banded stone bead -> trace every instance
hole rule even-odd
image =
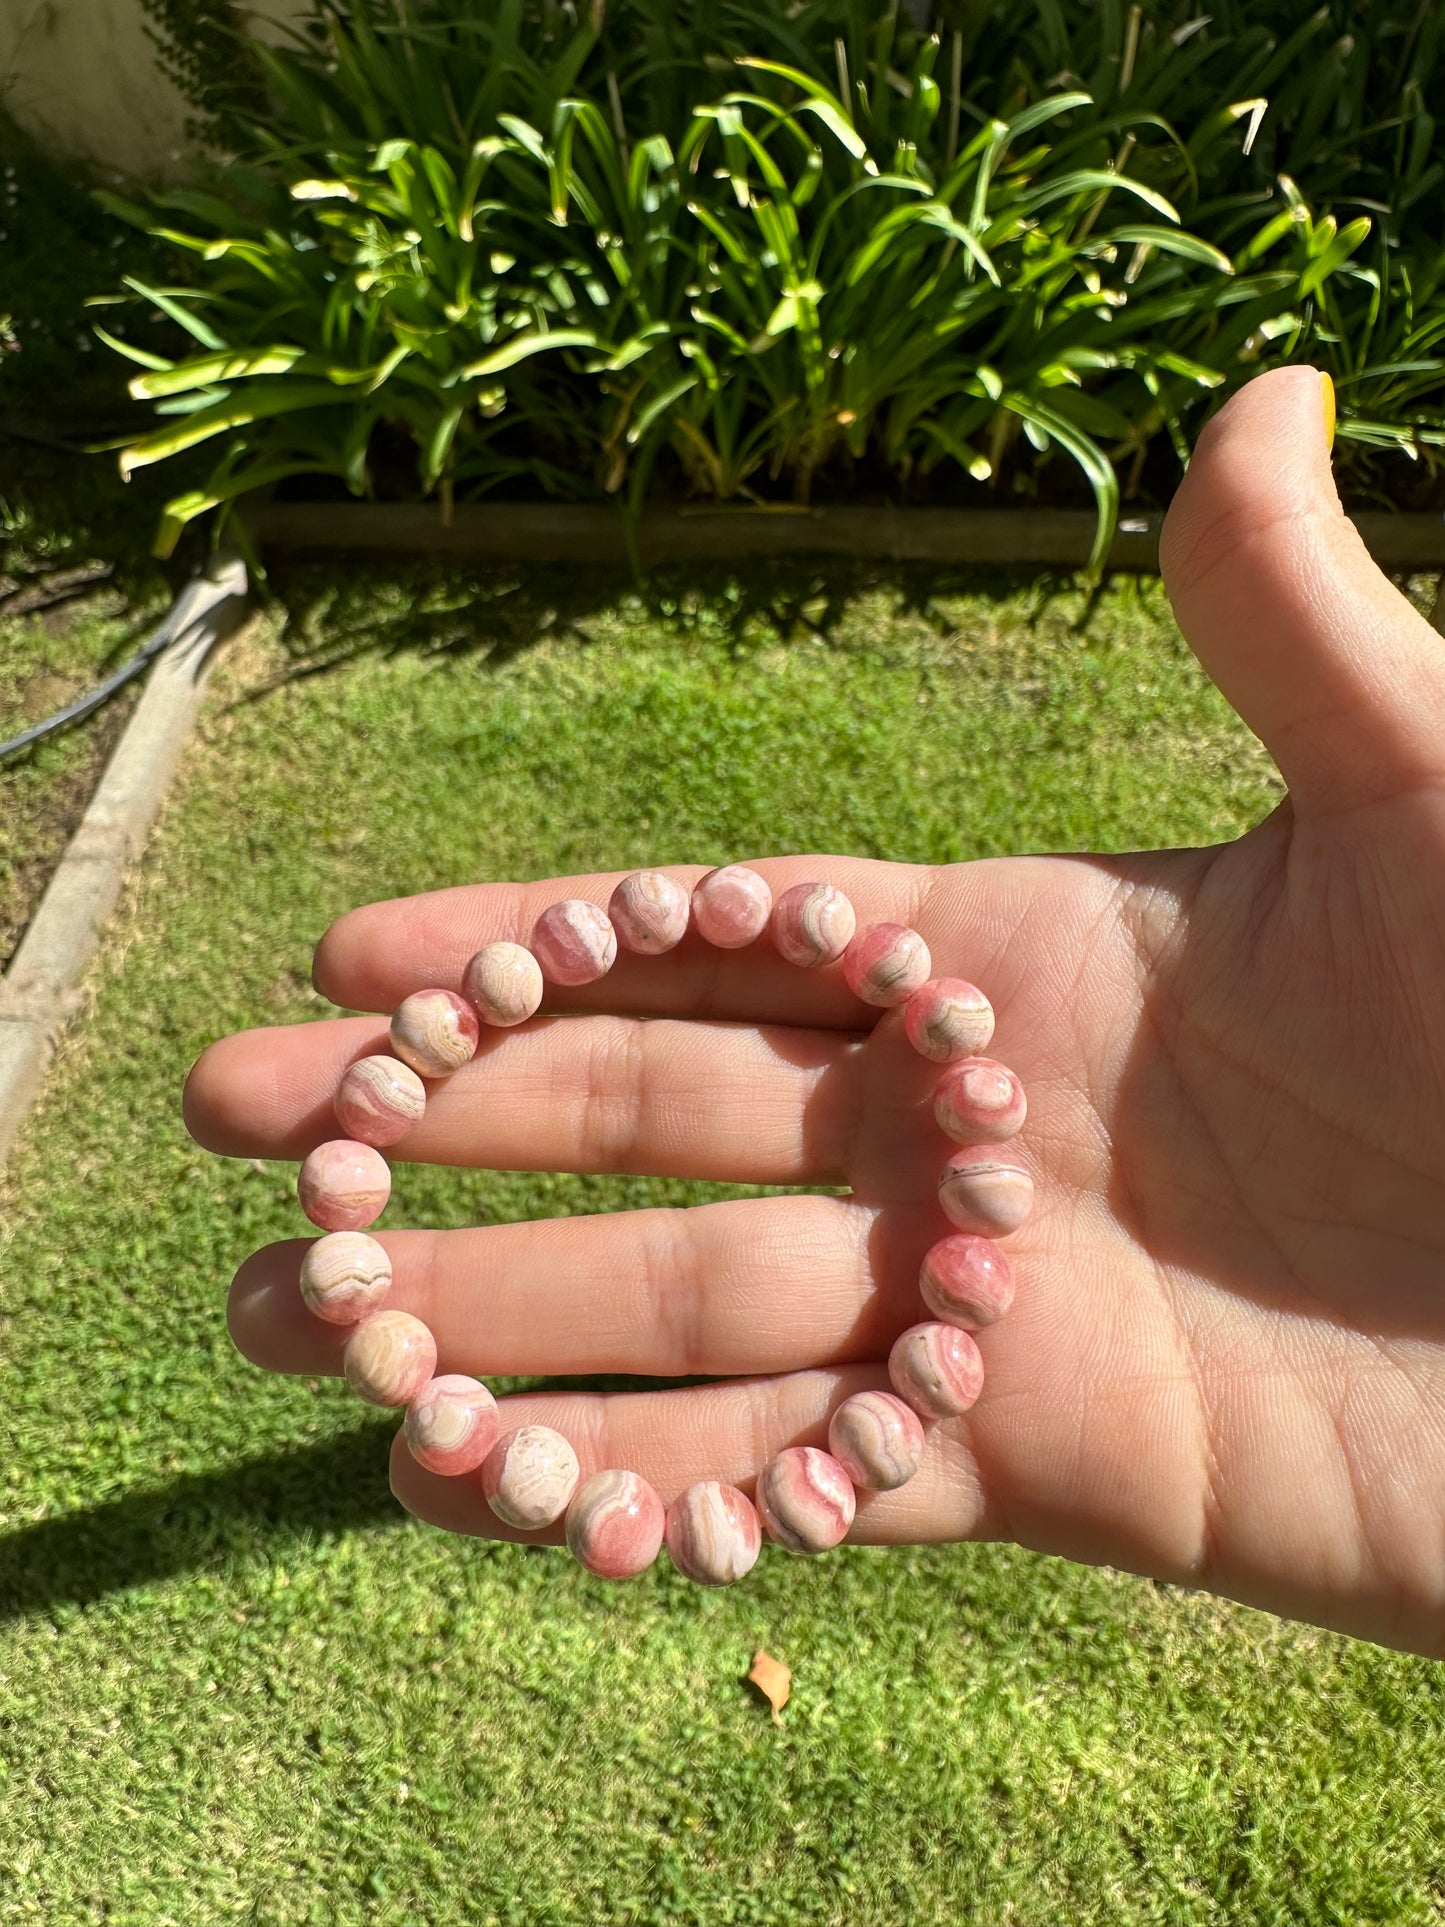
[[[451,1074],[473,1058],[481,1035],[476,1012],[463,997],[450,990],[430,987],[407,996],[391,1018],[390,1043],[398,1058],[421,1076],[437,1079]]]
[[[692,926],[710,945],[725,949],[743,948],[755,941],[766,930],[773,908],[772,890],[759,874],[743,865],[728,865],[713,870],[696,885],[692,898]]]
[[[382,1306],[393,1282],[393,1267],[384,1246],[363,1232],[341,1231],[324,1236],[309,1247],[302,1260],[300,1275],[301,1294],[311,1312],[326,1322],[339,1325],[356,1324]]]
[[[564,1436],[550,1427],[532,1423],[506,1432],[496,1443],[481,1464],[482,1491],[496,1517],[517,1529],[538,1530],[552,1525],[563,1516],[577,1491],[580,1469],[574,1450]]]
[[[815,1447],[792,1447],[780,1452],[764,1469],[757,1482],[756,1506],[765,1530],[778,1543],[793,1553],[817,1554],[835,1547],[846,1537],[856,1514],[856,1494],[846,1469],[834,1455]]]
[[[845,953],[856,932],[856,915],[849,899],[832,885],[822,881],[801,883],[785,891],[773,907],[771,928],[774,945],[786,961],[796,966],[810,968],[832,964]]]
[[[419,1075],[405,1063],[392,1056],[377,1054],[353,1063],[343,1074],[334,1103],[339,1125],[350,1138],[377,1148],[397,1143],[423,1118],[426,1106],[425,1088]]]
[[[828,1436],[829,1448],[855,1485],[868,1490],[892,1490],[906,1483],[916,1473],[925,1440],[921,1423],[912,1408],[892,1393],[878,1390],[858,1393],[845,1400],[832,1415]]]
[[[469,960],[463,975],[463,990],[484,1025],[509,1029],[534,1016],[542,1001],[544,989],[543,974],[536,957],[525,946],[501,940],[484,947]]]
[[[843,957],[844,976],[855,995],[871,1006],[887,1008],[906,1003],[928,979],[932,960],[927,946],[920,934],[908,927],[894,923],[880,923],[866,927],[854,937]]]
[[[617,935],[606,913],[592,902],[574,899],[555,903],[542,913],[533,931],[531,946],[547,982],[573,988],[601,979],[613,965],[617,951]]]
[[[957,1143],[972,1145],[1002,1143],[1018,1134],[1025,1120],[1028,1105],[1022,1083],[1010,1069],[988,1058],[970,1057],[950,1065],[935,1091],[934,1114],[940,1129]]]
[[[938,1181],[938,1196],[945,1215],[958,1229],[986,1237],[1003,1237],[1017,1230],[1027,1219],[1032,1208],[1033,1180],[1024,1165],[992,1145],[974,1145],[958,1152],[945,1164]]]
[[[567,1544],[576,1559],[588,1571],[605,1579],[620,1580],[635,1577],[653,1564],[660,1550],[665,1530],[665,1510],[655,1489],[638,1475],[628,1470],[608,1469],[595,1474],[579,1488],[567,1512],[565,1530]]]
[[[619,944],[632,953],[658,956],[676,947],[687,932],[691,906],[690,892],[678,881],[657,870],[643,870],[627,876],[615,887],[607,912]]]
[[[383,1213],[391,1191],[391,1171],[378,1149],[356,1140],[339,1139],[325,1142],[310,1153],[300,1168],[297,1185],[299,1202],[307,1218],[324,1231],[363,1230]]]
[[[468,1375],[448,1374],[431,1378],[409,1402],[403,1427],[412,1456],[426,1469],[441,1476],[459,1476],[476,1470],[496,1442],[501,1427],[497,1405],[489,1389]]]
[[[925,1256],[920,1271],[920,1291],[927,1308],[940,1320],[967,1330],[985,1328],[1004,1316],[1013,1302],[1015,1288],[1012,1269],[1006,1255],[986,1238],[959,1233],[937,1242]]]
[[[889,1377],[895,1391],[921,1418],[940,1419],[958,1416],[970,1409],[982,1391],[984,1374],[983,1361],[976,1343],[966,1331],[945,1323],[920,1323],[906,1330],[893,1344],[889,1358]]]
[[[761,1528],[757,1512],[745,1495],[732,1484],[707,1479],[690,1486],[666,1511],[665,1540],[672,1562],[691,1582],[717,1588],[743,1578],[755,1564],[761,1548]]]
[[[988,999],[977,987],[961,979],[943,978],[930,980],[912,994],[905,1013],[905,1031],[915,1051],[931,1061],[945,1063],[983,1051],[990,1042],[994,1031],[994,1013]]]
[[[383,1407],[408,1405],[435,1374],[438,1348],[428,1326],[410,1314],[395,1308],[378,1311],[358,1325],[347,1342],[343,1355],[343,1371],[352,1389],[367,1402]]]

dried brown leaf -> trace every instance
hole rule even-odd
[[[748,1678],[763,1694],[769,1702],[773,1723],[782,1726],[781,1711],[788,1701],[791,1689],[791,1670],[764,1650],[760,1650],[755,1654]]]

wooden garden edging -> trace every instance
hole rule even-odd
[[[643,564],[820,555],[951,565],[1007,564],[1075,568],[1088,562],[1096,524],[1092,512],[1081,510],[967,510],[845,506],[813,509],[691,506],[644,509],[637,530],[637,551]],[[299,503],[268,501],[245,509],[243,523],[256,546],[273,552],[336,551],[413,554],[489,563],[607,563],[627,559],[622,514],[613,506],[502,503],[463,505],[445,522],[437,504]],[[1354,517],[1375,560],[1391,571],[1445,569],[1445,517],[1436,514],[1365,512]],[[1122,516],[1109,555],[1110,568],[1151,572],[1156,569],[1161,513]]]

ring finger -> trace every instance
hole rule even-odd
[[[419,1317],[433,1331],[444,1370],[489,1376],[621,1373],[665,1377],[791,1372],[806,1366],[884,1357],[898,1332],[922,1315],[917,1293],[918,1267],[929,1244],[946,1229],[932,1208],[874,1208],[843,1198],[797,1196],[729,1201],[681,1210],[657,1209],[450,1231],[401,1231],[381,1235],[395,1270],[388,1302]],[[268,1247],[245,1261],[232,1288],[229,1318],[237,1346],[259,1366],[292,1374],[339,1373],[347,1331],[312,1316],[301,1296],[298,1275],[307,1244],[297,1239]]]

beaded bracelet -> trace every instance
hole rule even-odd
[[[408,996],[390,1021],[391,1055],[370,1055],[345,1070],[334,1102],[343,1137],[318,1146],[301,1166],[297,1190],[306,1216],[325,1232],[302,1261],[300,1290],[315,1316],[352,1329],[344,1350],[344,1374],[357,1394],[380,1407],[406,1407],[404,1433],[417,1463],[440,1476],[475,1475],[494,1515],[515,1529],[538,1530],[564,1520],[567,1545],[588,1571],[616,1580],[651,1566],[664,1542],[675,1565],[699,1585],[720,1586],[745,1576],[759,1556],[762,1532],[790,1551],[814,1555],[842,1542],[854,1521],[857,1490],[893,1490],[912,1478],[922,1455],[925,1422],[962,1415],[982,1392],[983,1363],[972,1333],[1002,1318],[1014,1296],[1010,1264],[996,1242],[1022,1225],[1033,1199],[1029,1172],[1001,1150],[1025,1121],[1025,1093],[1012,1071],[980,1054],[993,1036],[994,1014],[984,993],[963,980],[932,978],[929,950],[917,931],[889,922],[858,930],[850,900],[827,882],[800,882],[774,900],[763,877],[735,864],[709,872],[692,892],[660,871],[639,871],[617,884],[606,913],[587,900],[556,902],[540,916],[528,947],[504,941],[487,945],[466,965],[461,992],[431,987]],[[864,1003],[881,1008],[903,1006],[906,1038],[926,1060],[945,1066],[933,1100],[937,1124],[960,1148],[944,1165],[937,1184],[941,1210],[956,1230],[929,1249],[920,1271],[920,1294],[932,1319],[904,1330],[889,1353],[890,1392],[870,1389],[845,1399],[831,1416],[827,1451],[807,1445],[784,1448],[758,1475],[755,1502],[730,1483],[700,1480],[666,1508],[652,1486],[630,1469],[602,1469],[583,1483],[574,1449],[556,1429],[531,1423],[502,1434],[496,1400],[478,1379],[437,1372],[437,1342],[423,1321],[387,1304],[393,1270],[384,1246],[364,1233],[388,1203],[391,1177],[381,1150],[404,1137],[425,1114],[427,1086],[472,1060],[484,1026],[511,1028],[536,1014],[547,983],[574,988],[605,976],[619,949],[659,956],[679,944],[690,925],[714,947],[740,950],[769,930],[777,952],[806,969],[840,962],[849,987]]]

